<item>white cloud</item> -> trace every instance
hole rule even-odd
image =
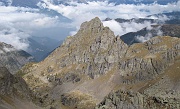
[[[146,27],[148,27],[148,29],[151,29],[151,24],[153,24],[149,22],[139,23],[134,22],[136,21],[121,23],[119,23],[114,20],[109,20],[111,21],[105,21],[103,22],[104,26],[106,26],[110,27],[110,29],[114,31],[115,35],[120,35],[120,36],[127,33],[131,32],[135,32],[142,29]]]
[[[144,42],[150,39],[151,37],[152,39],[152,34],[150,33],[148,33],[146,37],[142,36],[136,36],[136,40],[140,42]]]
[[[39,3],[38,5],[43,7],[46,8],[54,10],[71,19],[75,19],[81,17],[87,17],[98,16],[101,18],[111,17],[112,18],[124,18],[128,19],[136,17],[144,17],[151,14],[155,14],[164,12],[179,11],[180,9],[180,1],[176,3],[164,5],[155,4],[157,3],[147,5],[143,4],[138,5],[128,4],[124,4],[116,5],[112,3],[109,4],[108,2],[88,2],[88,4],[73,2],[69,3],[71,4],[67,6],[62,4],[58,5],[55,5],[48,1],[49,0],[44,0],[45,3]],[[91,16],[86,16],[86,15],[90,15]]]
[[[108,26],[113,32],[114,30],[115,35],[118,35],[119,33],[119,35],[124,33],[123,28],[119,23],[114,20],[109,20],[111,21],[104,21],[103,24],[104,26]]]
[[[16,29],[12,28],[3,28],[5,29],[1,29],[0,32],[0,40],[1,42],[5,42],[5,43],[13,45],[16,49],[21,49],[26,50],[29,45],[28,46],[27,40],[24,39],[26,39],[30,36],[29,35]]]
[[[4,6],[0,6],[0,40],[13,45],[14,46],[19,49],[27,49],[28,43],[26,40],[28,37],[33,35],[38,36],[43,36],[55,38],[61,40],[65,38],[68,33],[75,34],[76,30],[78,30],[81,23],[89,20],[95,17],[99,17],[102,21],[106,18],[123,18],[127,19],[134,18],[143,18],[148,15],[160,13],[164,12],[179,11],[180,9],[180,1],[176,3],[172,4],[163,5],[155,4],[146,5],[142,4],[138,5],[129,4],[129,5],[124,4],[116,5],[112,3],[104,2],[89,2],[86,4],[74,2],[70,2],[70,5],[65,5],[61,4],[59,5],[55,5],[50,2],[52,0],[44,0],[45,3],[41,3],[37,4],[42,8],[46,8],[48,10],[53,10],[57,12],[67,18],[73,22],[64,22],[58,19],[61,19],[55,15],[51,16],[47,15],[47,13],[43,13],[38,9],[26,8],[22,7]],[[120,23],[120,24],[113,20],[109,21],[105,21],[103,22],[105,26],[109,26],[116,34],[122,35],[128,32],[136,31],[150,25],[150,23],[146,22],[143,24],[133,22],[127,23]],[[158,19],[162,19],[167,20],[166,16],[162,16],[162,18],[155,18]]]
[[[144,42],[149,40],[150,39],[155,36],[163,36],[163,32],[161,30],[161,26],[157,26],[159,27],[147,27],[148,32],[147,33],[145,36],[139,36],[139,35],[135,37],[136,40],[140,42]],[[151,31],[152,29],[153,31],[154,32]]]
[[[170,19],[172,18],[170,18],[165,15],[161,15],[155,16],[157,15],[153,15],[147,18],[152,19],[157,19],[158,21],[158,18],[161,22],[162,23],[163,23],[168,20]]]
[[[81,23],[85,21],[87,21],[93,18],[98,16],[101,20],[103,20],[108,17],[111,18],[122,18],[126,19],[137,18],[144,18],[148,15],[150,15],[165,12],[179,11],[180,9],[180,0],[179,2],[165,5],[160,5],[155,3],[146,5],[144,4],[135,5],[131,4],[124,4],[116,5],[112,3],[109,4],[108,2],[98,2],[100,1],[94,2],[87,2],[87,4],[84,3],[70,2],[68,6],[62,4],[58,5],[55,5],[48,0],[43,0],[44,2],[43,4],[42,2],[37,5],[41,7],[41,8],[45,8],[56,11],[66,17],[72,20],[73,21],[72,26],[76,27],[78,29]],[[144,27],[149,25],[148,23],[144,25],[145,24],[131,23],[125,23],[118,25],[115,21],[111,20],[113,21],[104,22],[105,26],[109,26],[112,30],[114,30],[117,35],[119,33],[120,35],[130,32],[136,31],[143,28]],[[167,20],[168,19],[164,16],[163,16],[160,18],[157,19]],[[70,33],[73,33],[74,35],[74,31]]]
[[[4,6],[0,6],[0,19],[1,17],[0,24],[0,42],[4,42],[13,45],[15,48],[20,49],[26,50],[28,47],[28,41],[26,41],[28,37],[38,34],[40,36],[46,36],[46,33],[50,33],[50,34],[54,33],[54,31],[52,32],[45,31],[47,30],[51,30],[55,28],[63,27],[64,26],[59,20],[57,16],[53,16],[51,17],[45,14],[41,13],[40,13],[38,9],[33,9],[29,8],[19,7],[7,6],[9,7]],[[52,37],[54,36],[53,34]],[[56,31],[58,31],[57,29]],[[41,35],[42,34],[44,35]]]
[[[5,47],[2,49],[6,52],[14,51],[16,49],[13,48],[9,48]]]
[[[18,26],[20,29],[24,28],[22,29],[28,28],[26,29],[33,28],[43,28],[47,27],[45,28],[51,27],[55,25],[58,19],[58,17],[54,16],[56,17],[50,17],[44,14],[38,13],[38,10],[36,9],[26,8],[18,7],[14,7],[10,6],[8,7],[0,6],[0,10],[1,8],[0,13],[1,21],[14,24],[14,26]]]

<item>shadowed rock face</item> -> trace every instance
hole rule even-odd
[[[40,109],[40,108],[34,105],[31,100],[32,100],[33,97],[31,92],[28,87],[25,81],[20,77],[16,77],[9,72],[6,67],[0,67],[0,109]]]
[[[26,84],[24,80],[21,78],[13,76],[5,67],[0,67],[0,84],[1,82],[0,87],[1,87],[0,92],[1,95],[8,95],[10,96],[16,94],[23,94],[21,95],[26,96],[25,92],[26,93],[28,94],[29,91],[30,93],[29,89]]]
[[[104,27],[99,18],[95,18],[88,22],[84,22],[76,35],[68,37],[60,47],[59,47],[53,52],[42,62],[29,66],[28,74],[24,75],[23,77],[32,91],[36,94],[37,101],[35,102],[41,106],[57,108],[73,108],[84,109],[88,107],[91,108],[100,103],[97,108],[117,109],[122,108],[122,109],[133,108],[155,107],[158,109],[162,107],[171,108],[180,102],[171,100],[175,95],[164,96],[164,93],[169,92],[172,90],[176,89],[174,93],[178,95],[179,88],[177,85],[179,76],[173,76],[179,74],[177,66],[179,65],[180,53],[180,39],[167,36],[161,37],[155,37],[144,43],[135,44],[128,46],[117,36],[116,38],[114,34],[108,27]],[[169,100],[164,102],[164,97]],[[168,86],[172,86],[172,84],[175,86],[167,88]],[[168,85],[166,86],[162,85],[163,83]],[[158,92],[160,93],[153,93],[153,91]],[[168,90],[160,90],[166,88]],[[24,71],[26,74],[26,70],[21,70]],[[172,71],[171,69],[177,69]]]
[[[0,65],[5,67],[13,74],[14,74],[24,65],[29,62],[35,61],[35,60],[31,55],[26,52],[22,50],[18,50],[16,49],[12,46],[8,44],[1,42],[0,43]]]

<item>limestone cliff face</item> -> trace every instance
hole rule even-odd
[[[178,94],[179,87],[177,86],[179,76],[173,76],[175,75],[179,75],[177,66],[179,66],[180,52],[180,39],[167,36],[161,37],[155,37],[145,43],[135,44],[128,47],[117,35],[117,38],[114,34],[108,27],[104,27],[99,18],[95,18],[90,21],[83,23],[76,35],[68,37],[61,46],[52,53],[43,61],[39,63],[31,65],[28,69],[28,74],[24,75],[23,77],[35,94],[38,99],[36,103],[44,107],[65,108],[91,109],[97,105],[96,108],[119,109],[134,108],[155,107],[158,109],[162,107],[171,108],[177,104],[180,102],[171,100],[175,95],[165,96],[163,94],[175,89],[175,94]],[[174,83],[174,87],[170,87],[166,90],[160,90],[166,87],[161,84],[167,84],[166,88]],[[164,96],[168,100],[164,105]],[[128,94],[131,90],[132,95]],[[172,71],[171,69],[177,69]],[[135,101],[139,99],[141,101]]]
[[[12,74],[14,74],[24,65],[29,62],[34,61],[36,60],[31,56],[31,55],[26,52],[22,50],[18,50],[16,49],[12,46],[8,44],[1,42],[0,43],[0,66],[6,67]]]

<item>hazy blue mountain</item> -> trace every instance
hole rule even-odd
[[[33,56],[34,56],[37,61],[41,61],[42,60],[51,52],[56,48],[59,46],[60,46],[61,42],[62,41],[60,41],[46,37],[36,37],[34,36],[28,39],[29,43],[29,49],[26,51],[29,53]]]
[[[55,4],[62,4],[60,3],[66,4],[67,2],[74,1],[81,3],[87,3],[89,1],[108,1],[109,3],[124,4],[150,4],[155,2],[159,4],[164,4],[162,5],[169,3],[176,2],[179,0],[53,0],[51,1]]]
[[[169,19],[168,20],[164,22],[167,24],[180,24],[180,11],[175,11],[177,12],[162,13],[153,15],[146,16],[149,17],[153,16],[158,17],[160,17],[163,16],[161,17],[165,16]],[[161,20],[160,18],[159,20]]]
[[[159,4],[164,4],[162,5],[169,3],[176,2],[179,0],[109,0],[109,2],[113,2],[117,4],[150,4],[155,2]]]
[[[10,5],[15,6],[26,7],[37,8],[37,5],[36,4],[42,0],[0,0],[0,2],[5,3],[3,4],[7,6]]]
[[[13,1],[12,4],[14,6],[20,6],[29,7],[33,7],[34,8],[38,6],[36,4],[41,0],[11,0]]]
[[[171,12],[167,13],[164,13],[152,15],[147,16],[147,18],[140,18],[134,19],[136,18],[130,19],[124,19],[120,18],[114,19],[118,22],[120,23],[124,23],[126,22],[128,23],[133,22],[140,23],[149,22],[158,24],[156,25],[152,25],[152,29],[144,28],[136,32],[130,32],[121,36],[121,38],[126,44],[130,45],[136,43],[140,43],[141,41],[136,37],[138,36],[147,37],[151,38],[149,37],[159,36],[158,32],[162,32],[162,35],[165,36],[179,37],[180,35],[180,31],[179,33],[180,27],[180,12]],[[158,18],[162,18],[160,17],[165,16],[169,19],[165,21],[161,19],[151,19],[149,18],[153,16],[154,16]],[[108,18],[104,20],[110,20],[112,19]]]
[[[180,25],[176,24],[178,25],[172,24],[166,24],[164,25],[152,25],[152,29],[148,30],[150,29],[144,28],[136,32],[130,32],[121,36],[121,38],[120,36],[121,40],[123,40],[126,44],[131,45],[135,43],[139,43],[142,41],[137,37],[141,36],[141,39],[143,36],[145,40],[145,37],[150,37],[148,38],[152,37],[159,36],[159,32],[163,33],[160,35],[164,36],[179,37],[180,37]]]
[[[47,47],[47,49],[51,51],[51,50],[55,49],[56,47],[60,46],[60,45],[62,41],[60,41],[46,37],[37,37],[33,36],[32,39],[33,39],[40,44]],[[54,47],[55,47],[55,48],[54,48]]]
[[[59,21],[64,22],[73,22],[71,20],[66,17],[65,17],[56,11],[47,9],[45,8],[43,8],[39,10],[39,13],[41,13],[45,14],[49,16],[53,16],[51,17],[57,16]]]
[[[137,18],[127,19],[117,18],[114,20],[120,23],[122,23],[129,22],[127,23],[131,22],[142,23],[147,22],[156,23],[157,21],[157,23],[161,21],[155,19],[141,18]]]
[[[52,0],[53,3],[58,4],[63,4],[61,3],[66,4],[67,2],[74,1],[81,3],[87,3],[89,1],[108,1],[109,3],[124,4],[150,4],[156,2],[156,3],[164,5],[168,3],[176,2],[179,0]]]
[[[148,18],[138,18],[126,19],[118,18],[114,19],[116,21],[120,23],[122,23],[129,22],[127,23],[132,22],[141,23],[148,22],[152,23],[165,24],[180,24],[180,12],[168,12],[170,13],[165,13],[150,15],[146,17]],[[165,21],[161,19],[154,19],[150,18],[153,16],[159,18],[164,17],[162,16],[166,16],[167,18],[167,20]],[[108,21],[113,19],[108,18],[106,18],[105,21]]]

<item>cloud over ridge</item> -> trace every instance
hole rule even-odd
[[[138,31],[139,30],[150,25],[150,22],[145,22],[142,24],[133,22],[127,23],[119,23],[114,20],[107,21],[103,21],[104,19],[109,18],[115,19],[116,18],[122,18],[126,19],[137,18],[145,18],[149,15],[161,13],[165,12],[180,11],[180,0],[176,3],[170,3],[166,5],[161,5],[156,3],[150,4],[140,4],[136,5],[132,4],[118,4],[99,1],[90,1],[86,3],[69,2],[69,5],[61,4],[54,4],[48,0],[44,0],[38,3],[39,8],[18,7],[10,6],[5,6],[1,4],[0,9],[0,15],[1,19],[0,24],[0,41],[2,41],[11,44],[17,48],[26,50],[28,46],[27,38],[33,36],[43,36],[50,37],[61,40],[65,38],[69,34],[74,35],[82,22],[87,21],[95,17],[99,17],[103,22],[105,26],[109,26],[115,33],[117,35],[121,35],[130,32]],[[48,12],[55,12],[57,13],[49,16]],[[63,18],[70,19],[66,21],[60,20]],[[159,19],[167,20],[166,16]],[[154,19],[158,19],[156,16]]]

